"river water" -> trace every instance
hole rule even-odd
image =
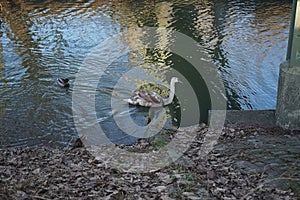
[[[190,0],[182,1],[80,1],[69,3],[63,3],[59,1],[21,1],[0,1],[0,51],[0,146],[19,146],[44,144],[57,145],[66,145],[72,143],[77,136],[78,128],[75,124],[85,120],[81,125],[86,126],[100,125],[103,132],[115,143],[132,143],[137,137],[129,136],[120,126],[131,131],[138,131],[139,127],[146,127],[149,122],[149,109],[131,106],[124,110],[113,107],[114,102],[129,97],[133,89],[139,86],[155,87],[165,85],[162,89],[167,89],[174,70],[184,77],[183,83],[176,85],[178,95],[183,94],[181,100],[176,98],[172,104],[161,111],[153,111],[162,118],[157,119],[165,129],[193,124],[193,119],[182,118],[183,112],[192,111],[201,115],[200,121],[207,122],[207,110],[211,109],[211,101],[204,74],[197,74],[189,60],[167,49],[174,39],[173,33],[181,33],[196,42],[203,52],[198,57],[216,69],[220,80],[224,86],[228,109],[248,110],[275,109],[279,64],[285,60],[288,36],[291,7],[291,1],[281,1],[253,0],[249,1],[231,0],[222,1],[212,0],[194,1]],[[86,107],[91,103],[96,117],[92,122],[84,118],[74,117],[74,113]],[[69,89],[59,87],[56,83],[57,77],[67,77],[72,81]],[[185,94],[187,82],[191,85],[199,105],[195,105],[191,96]],[[157,41],[154,46],[150,47],[139,41],[146,37]],[[143,27],[162,28],[149,37]],[[89,56],[97,51],[97,63],[88,64]],[[79,104],[74,105],[74,96],[79,89],[82,96]],[[78,82],[81,69],[85,69],[87,74]],[[125,120],[118,123],[116,119],[131,118],[130,124]],[[185,52],[189,53],[190,48],[185,48]]]

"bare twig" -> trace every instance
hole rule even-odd
[[[44,200],[49,200],[49,198],[47,198],[40,196],[31,196],[34,198]]]

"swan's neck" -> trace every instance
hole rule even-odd
[[[170,93],[168,98],[163,100],[164,101],[164,105],[166,105],[171,104],[175,95],[175,82],[171,80],[170,87]]]

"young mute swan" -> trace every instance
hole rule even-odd
[[[132,97],[128,99],[124,99],[124,101],[128,102],[129,104],[142,106],[145,107],[159,107],[167,105],[171,103],[172,103],[175,93],[175,83],[180,82],[178,78],[176,77],[172,77],[170,84],[170,93],[168,98],[163,98],[162,96],[155,92],[151,90],[138,89],[133,92]]]

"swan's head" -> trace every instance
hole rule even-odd
[[[183,83],[176,77],[172,77],[171,82],[178,83]]]

